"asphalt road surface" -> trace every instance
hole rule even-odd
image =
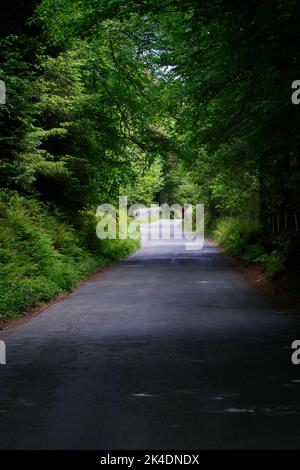
[[[7,365],[0,365],[0,448],[6,449],[191,449],[300,448],[300,367],[291,363],[291,342],[300,338],[299,324],[268,303],[231,267],[213,244],[207,242],[201,251],[187,251],[180,240],[150,242],[145,239],[142,249],[91,280],[64,300],[50,306],[39,315],[1,335],[7,345]]]

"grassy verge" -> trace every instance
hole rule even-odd
[[[210,232],[215,241],[224,248],[225,253],[232,255],[246,267],[250,273],[260,272],[259,278],[264,276],[269,286],[272,285],[279,294],[284,304],[287,300],[292,299],[292,310],[299,309],[299,296],[300,274],[300,240],[296,233],[272,234],[263,232],[258,224],[237,220],[219,220]]]
[[[234,255],[238,255],[245,263],[258,263],[264,266],[267,277],[271,278],[275,278],[281,275],[285,272],[286,268],[285,261],[286,263],[287,246],[280,245],[278,238],[271,240],[265,237],[257,223],[252,223],[247,221],[233,220],[219,220],[213,231],[213,237],[220,245],[224,247],[225,252]]]
[[[64,223],[60,217],[50,214],[48,210],[36,200],[20,196],[14,192],[0,192],[0,319],[15,318],[39,302],[49,300],[64,291],[69,291],[97,268],[106,266],[113,261],[123,257],[136,250],[139,245],[139,241],[127,240],[107,240],[99,241],[95,234],[95,220],[83,226],[82,231],[77,232],[71,225]]]

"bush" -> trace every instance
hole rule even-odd
[[[257,262],[255,261],[265,253],[265,249],[263,245],[257,243],[245,247],[244,253],[243,253],[242,257],[243,261],[250,263]]]
[[[244,221],[234,220],[220,220],[216,225],[214,232],[214,236],[217,242],[224,246],[227,253],[241,256],[242,260],[251,263],[260,263],[264,266],[267,277],[271,278],[275,278],[282,274],[285,270],[286,253],[289,251],[289,247],[285,241],[276,240],[273,245],[278,248],[272,251],[269,245],[266,245],[268,249],[263,245],[258,225]],[[268,253],[269,249],[272,252]]]
[[[139,245],[139,240],[125,240],[115,239],[117,240],[111,239],[106,239],[101,241],[101,248],[104,255],[108,260],[113,261],[124,257],[138,249]]]
[[[13,191],[0,191],[0,317],[10,317],[17,316],[38,302],[50,299],[62,291],[70,290],[82,279],[98,267],[106,265],[110,262],[126,255],[138,248],[139,243],[129,240],[98,240],[95,232],[96,218],[92,224],[91,218],[87,223],[89,239],[86,244],[87,228],[83,225],[83,229],[76,232],[72,226],[65,223],[57,216],[51,215],[47,208],[34,199],[22,197]]]
[[[16,279],[7,283],[3,278],[0,282],[0,293],[1,317],[14,317],[25,310],[32,306],[36,303],[42,301],[49,300],[61,291],[59,284],[51,281],[45,277],[41,276],[40,277]]]
[[[232,220],[222,220],[218,222],[215,229],[213,233],[216,241],[220,244],[224,246],[227,253],[234,254],[242,254],[246,248],[248,244],[258,236],[259,228],[257,224],[244,221],[236,220]]]
[[[277,277],[284,272],[284,259],[282,255],[275,250],[273,252],[268,254],[264,254],[257,258],[256,261],[261,263],[265,266],[265,270],[266,274],[269,278],[275,278]]]

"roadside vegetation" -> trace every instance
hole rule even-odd
[[[0,194],[0,300],[0,314],[2,318],[14,317],[41,301],[49,300],[61,292],[70,290],[80,281],[96,269],[107,265],[117,259],[125,256],[138,248],[140,241],[126,240],[102,240],[100,244],[95,234],[89,232],[85,234],[83,230],[77,232],[72,225],[66,224],[63,217],[49,212],[46,207],[35,199],[21,196],[12,191],[5,191]],[[96,225],[89,220],[89,224]]]
[[[218,220],[210,231],[213,237],[220,245],[224,247],[225,252],[239,258],[244,264],[251,265],[260,265],[263,269],[266,276],[270,281],[282,278],[292,281],[292,285],[296,287],[300,280],[300,255],[300,243],[299,238],[296,233],[271,235],[270,233],[266,233],[263,227],[258,222],[250,222],[246,220],[233,219]]]
[[[0,45],[0,78],[6,85],[6,104],[0,104],[0,249],[1,315],[5,317],[19,314],[40,300],[50,299],[59,292],[70,289],[97,267],[119,258],[137,248],[137,242],[118,240],[99,241],[95,235],[97,206],[106,202],[118,206],[119,195],[128,195],[128,204],[205,204],[206,225],[226,250],[247,262],[264,266],[267,277],[274,279],[289,275],[296,280],[299,269],[300,133],[300,108],[291,102],[291,83],[299,78],[300,10],[295,0],[252,0],[247,6],[235,0],[168,0],[164,1],[100,0],[16,0],[6,4],[1,14]]]

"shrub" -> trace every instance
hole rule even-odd
[[[128,240],[98,240],[95,233],[96,219],[90,218],[81,230],[76,231],[71,225],[67,224],[56,215],[50,214],[46,207],[40,204],[37,200],[23,197],[12,191],[0,191],[0,317],[10,317],[18,315],[38,302],[50,299],[61,291],[70,290],[82,279],[99,266],[103,266],[130,253],[138,248],[139,242]]]
[[[257,224],[239,220],[228,220],[222,220],[217,223],[215,229],[213,233],[214,237],[217,242],[225,247],[225,251],[231,254],[242,254],[248,244],[258,236],[259,228]]]
[[[268,254],[264,254],[257,258],[256,261],[261,263],[265,266],[265,270],[266,274],[269,278],[275,278],[277,277],[284,272],[284,260],[283,255],[274,250],[274,251]]]
[[[249,263],[253,263],[254,262],[265,253],[265,249],[263,245],[257,243],[245,247],[244,253],[243,253],[242,257],[243,261],[245,261]]]
[[[267,277],[271,278],[275,278],[282,274],[285,270],[286,253],[289,247],[285,241],[276,240],[276,249],[272,251],[268,245],[266,245],[271,252],[267,254],[264,244],[261,242],[262,238],[260,234],[258,225],[244,221],[234,220],[224,220],[217,222],[214,234],[216,241],[225,247],[227,253],[240,255],[243,261],[254,263],[260,263],[264,266]]]
[[[129,239],[125,240],[115,239],[117,240],[111,239],[106,239],[101,241],[102,252],[107,259],[111,261],[114,261],[121,258],[126,256],[136,250],[139,246],[139,240],[131,240]]]

